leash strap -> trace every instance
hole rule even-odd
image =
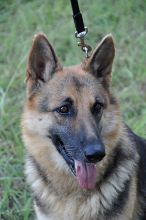
[[[85,38],[85,36],[88,32],[88,28],[84,26],[84,24],[83,20],[82,15],[79,8],[78,0],[70,0],[71,2],[72,9],[73,13],[73,17],[76,30],[75,35],[76,38],[79,38],[80,42],[78,42],[78,46],[80,46],[83,52],[85,52],[87,58],[89,57],[89,53],[92,49],[89,45],[85,44],[84,36]]]
[[[77,33],[77,34],[81,34],[80,33],[85,31],[84,24],[83,20],[82,15],[79,8],[78,1],[76,0],[71,0],[71,4],[73,13],[73,17]]]

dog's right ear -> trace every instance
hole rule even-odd
[[[31,80],[31,85],[32,83],[35,84],[36,82],[37,86],[39,82],[46,82],[51,78],[55,71],[61,69],[61,66],[54,51],[52,47],[48,41],[44,34],[39,34],[34,37],[34,38],[32,47],[30,51],[28,59],[27,72],[27,81]]]
[[[106,36],[102,39],[102,40],[97,46],[95,50],[93,52],[90,58],[86,61],[85,66],[83,66],[84,69],[89,72],[96,77],[97,80],[107,89],[109,88],[111,80],[112,68],[112,66],[115,54],[115,48],[113,39],[111,34],[110,34]]]

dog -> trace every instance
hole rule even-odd
[[[32,192],[35,212],[38,220],[146,220],[146,141],[132,132],[132,131],[124,122],[121,116],[119,104],[117,100],[111,91],[111,86],[112,66],[115,54],[115,48],[113,39],[111,34],[104,37],[93,52],[90,57],[85,59],[81,64],[63,68],[53,48],[44,34],[38,34],[34,38],[32,47],[29,54],[27,66],[26,80],[27,96],[22,119],[22,135],[26,150],[26,156],[25,173]]]

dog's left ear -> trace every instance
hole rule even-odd
[[[111,77],[112,65],[115,54],[115,49],[113,39],[110,33],[109,35],[105,36],[98,46],[97,47],[87,62],[86,65],[85,69],[92,74],[102,83],[104,87],[108,88],[111,80]]]
[[[62,68],[55,53],[52,46],[51,45],[44,34],[39,34],[34,37],[34,38],[32,47],[30,51],[28,60],[27,69],[27,77],[28,81],[30,79],[32,82],[37,84],[39,81],[44,82],[46,82],[51,78],[55,71],[56,71]]]

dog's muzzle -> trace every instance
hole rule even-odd
[[[76,178],[81,188],[90,189],[91,189],[95,188],[96,184],[97,173],[96,166],[95,164],[100,161],[102,160],[105,155],[105,149],[103,144],[101,143],[103,142],[89,144],[84,147],[83,150],[83,158],[78,160],[78,159],[73,158],[69,153],[65,147],[65,145],[59,136],[55,134],[48,138],[51,138],[57,150],[61,155],[64,159],[68,165],[70,169]]]

